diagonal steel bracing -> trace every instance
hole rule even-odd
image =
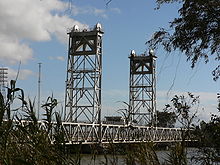
[[[182,141],[184,130],[180,128],[170,128],[154,127],[140,126],[122,125],[100,124],[77,123],[67,122],[63,122],[60,126],[60,133],[64,134],[64,139],[66,144],[85,144],[104,143],[132,143],[151,142],[149,141],[156,142],[173,142]],[[58,124],[55,121],[52,125],[52,130],[49,135],[51,142],[54,143],[56,139],[54,139]],[[41,129],[47,130],[47,123],[44,121],[39,121],[38,123]],[[26,120],[22,121],[23,125],[30,123]],[[100,137],[99,130],[101,127],[101,135]],[[186,141],[191,140],[189,139],[185,139]]]
[[[132,51],[129,57],[130,61],[130,80],[129,85],[130,83],[129,100],[130,110],[131,116],[132,116],[130,120],[134,123],[136,123],[139,125],[155,125],[156,121],[155,122],[156,106],[156,89],[155,84],[156,86],[155,70],[156,56],[149,52],[149,54],[136,55],[134,51]]]
[[[103,31],[99,23],[91,30],[85,29],[81,30],[76,26],[68,33],[69,37],[68,63],[67,66],[66,92],[65,97],[65,121],[77,122],[84,121],[88,123],[100,123],[101,111],[101,87],[102,65],[102,39]]]

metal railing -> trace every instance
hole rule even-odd
[[[51,127],[48,135],[50,139],[51,143],[55,143],[55,134],[58,130],[63,134],[64,138],[65,144],[82,144],[105,143],[130,143],[151,142],[149,141],[156,142],[173,142],[182,141],[183,134],[186,130],[179,128],[174,128],[152,127],[142,126],[124,125],[102,124],[75,123],[69,122],[63,122],[59,124],[53,122],[50,123]],[[38,128],[44,130],[48,130],[48,123],[44,121],[38,121]],[[18,122],[24,126],[31,122],[30,121],[23,120]]]

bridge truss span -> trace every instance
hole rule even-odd
[[[53,122],[49,123],[45,121],[38,121],[38,129],[44,131],[48,134],[49,140],[52,144],[62,143],[66,145],[85,144],[97,144],[120,143],[140,143],[144,142],[165,143],[179,142],[183,140],[188,141],[193,141],[193,137],[191,133],[192,130],[188,130],[188,137],[184,136],[187,131],[186,129],[178,128],[149,127],[148,126],[126,125],[100,124],[77,123],[67,122],[60,122],[62,123]],[[33,121],[22,120],[20,121],[14,121],[14,127],[20,126],[25,127],[33,125]],[[57,141],[58,137],[62,137],[62,141]]]
[[[181,141],[182,139],[182,134],[184,130],[180,128],[173,128],[151,127],[143,126],[121,125],[99,124],[76,123],[68,122],[63,122],[60,129],[63,133],[64,134],[65,144],[79,144],[110,143],[130,143],[151,142],[149,141],[156,142],[174,142]],[[53,137],[53,135],[57,126],[54,122],[53,127],[53,128],[50,134],[50,138],[54,143],[55,139]],[[41,123],[41,125],[46,125]]]

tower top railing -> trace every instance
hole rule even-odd
[[[155,53],[153,49],[149,49],[149,51],[141,54],[136,54],[135,50],[131,50],[130,54],[128,56],[129,58],[134,57],[150,57],[157,58],[157,56],[155,56]]]
[[[78,25],[74,25],[73,27],[68,29],[67,32],[69,34],[72,32],[85,32],[98,31],[103,33],[104,31],[104,30],[101,24],[99,23],[97,23],[93,28],[89,27],[81,28],[80,29]]]

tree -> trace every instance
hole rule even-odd
[[[189,62],[190,60],[192,69],[200,59],[204,59],[206,63],[210,60],[209,56],[214,56],[216,61],[220,60],[220,13],[220,0],[160,0],[156,0],[159,9],[161,5],[165,3],[169,3],[180,2],[183,6],[178,10],[179,14],[179,17],[170,22],[170,29],[166,31],[163,27],[158,31],[154,33],[153,38],[146,42],[151,48],[157,49],[160,45],[168,52],[178,50],[186,55]],[[216,80],[220,77],[220,65],[218,65],[212,73],[214,77],[212,79]]]
[[[174,126],[176,122],[176,116],[174,112],[170,112],[162,111],[164,112],[157,111],[157,126],[160,127],[167,127],[171,128],[174,127]]]
[[[197,154],[193,156],[193,159],[197,162],[204,163],[202,164],[207,164],[220,163],[220,116],[212,114],[211,116],[211,120],[208,122],[201,121],[199,126],[197,126],[195,132],[194,130],[194,135],[195,135],[198,141],[197,142],[197,146],[199,150],[198,150]],[[220,113],[220,94],[217,94],[218,102],[218,106],[217,108]]]
[[[166,111],[170,112],[174,112],[177,120],[181,126],[182,129],[183,127],[181,138],[181,143],[176,143],[174,147],[171,147],[171,151],[168,155],[167,165],[171,165],[175,164],[182,165],[187,165],[187,154],[186,145],[187,139],[192,139],[191,134],[194,121],[196,118],[196,114],[198,110],[199,104],[199,98],[198,96],[194,96],[193,94],[188,92],[187,96],[183,95],[179,95],[181,96],[176,95],[172,98],[171,103],[166,105],[165,110]]]
[[[179,95],[181,96],[176,95],[172,98],[171,103],[166,105],[165,110],[166,111],[175,113],[177,121],[181,124],[181,127],[187,130],[189,130],[194,127],[194,124],[195,120],[197,117],[196,115],[199,109],[200,99],[199,101],[199,96],[195,96],[195,95],[189,92],[188,92],[186,96],[184,95]]]

